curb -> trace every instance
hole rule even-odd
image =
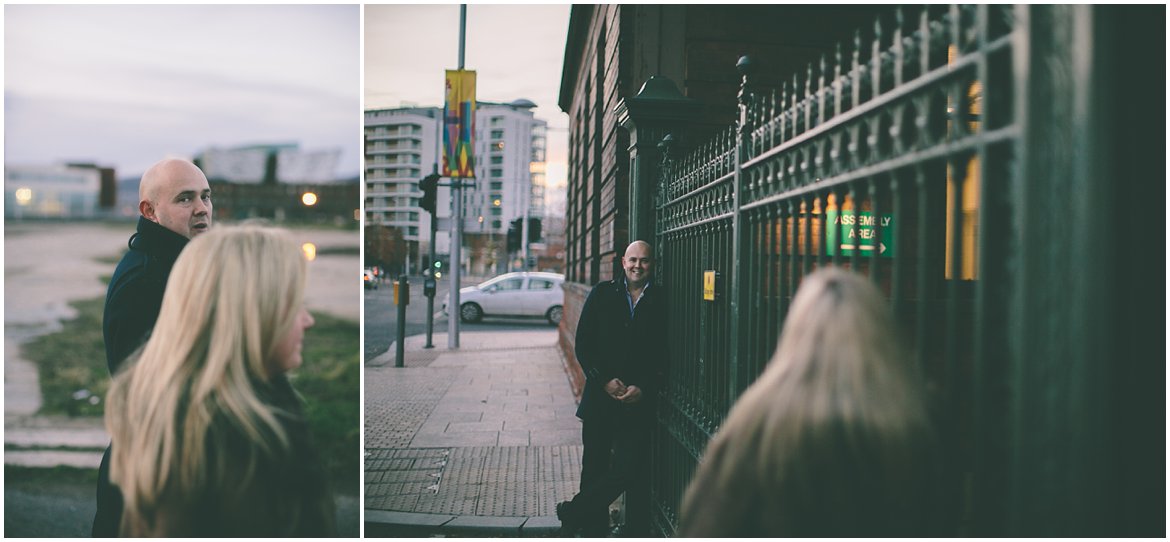
[[[559,535],[560,521],[554,516],[519,517],[451,515],[402,512],[365,509],[364,514],[364,532],[366,537],[415,537],[440,535],[480,537],[554,537]]]
[[[432,334],[433,349],[425,349],[425,332],[406,336],[404,340],[404,355],[427,351],[458,354],[478,351],[541,347],[556,347],[555,335],[553,341],[548,343],[534,341],[531,337],[538,337],[555,332],[555,327],[544,330],[521,330],[497,332],[493,331],[469,331],[460,333],[461,341],[468,343],[455,350],[447,348],[447,335],[446,331]],[[394,364],[397,352],[397,340],[393,340],[385,351],[364,362],[363,366],[374,367],[381,367]],[[497,338],[502,335],[514,339],[519,338],[517,343],[482,341],[483,336]]]

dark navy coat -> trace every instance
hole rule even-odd
[[[139,347],[153,328],[159,313],[168,277],[179,254],[188,242],[187,238],[143,217],[139,217],[137,231],[129,240],[129,250],[119,263],[111,279],[107,292],[103,321],[103,331],[107,362],[111,375],[115,374],[122,361]]]
[[[668,357],[666,296],[663,286],[652,284],[646,288],[631,318],[624,276],[595,285],[587,298],[578,323],[575,342],[575,354],[587,380],[576,415],[583,420],[610,419],[616,421],[633,415],[648,422],[657,395],[663,383]],[[643,392],[643,399],[634,404],[625,404],[615,400],[605,392],[604,385],[615,377],[625,384],[638,386]]]

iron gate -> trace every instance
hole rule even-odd
[[[751,60],[741,58],[740,122],[680,156],[669,136],[663,142],[664,155],[656,203],[656,248],[662,280],[673,296],[670,341],[674,347],[667,386],[660,398],[652,492],[655,526],[666,536],[677,528],[679,504],[704,448],[741,392],[759,375],[775,347],[790,302],[803,276],[820,266],[839,265],[868,275],[888,296],[929,385],[932,404],[952,465],[957,534],[982,517],[1002,517],[1003,500],[980,495],[1002,495],[1007,436],[1002,399],[1008,394],[1005,360],[1005,262],[1010,255],[1008,186],[1020,146],[1020,75],[1013,71],[1020,26],[1013,6],[954,6],[899,9],[895,21],[877,21],[867,41],[861,35],[790,82],[766,91],[755,88]],[[714,300],[703,299],[704,274],[715,273]]]

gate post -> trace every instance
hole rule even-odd
[[[732,404],[746,385],[746,380],[741,373],[743,366],[740,359],[745,341],[741,333],[741,318],[746,292],[743,286],[746,276],[746,267],[741,260],[747,255],[749,247],[745,246],[744,222],[742,208],[744,203],[743,190],[745,185],[742,167],[747,155],[747,146],[744,141],[750,129],[748,111],[753,97],[749,77],[754,71],[750,57],[742,56],[735,66],[742,78],[738,96],[739,106],[739,114],[736,126],[734,153],[734,177],[733,181],[734,213],[732,221],[732,235],[733,239],[732,254],[730,314],[731,323],[729,396]]]
[[[663,76],[652,76],[643,85],[635,97],[621,99],[614,108],[619,124],[630,133],[629,155],[630,159],[629,218],[630,237],[627,241],[653,239],[655,232],[655,218],[656,212],[654,196],[659,180],[659,161],[657,147],[665,135],[673,133],[675,138],[695,120],[701,108],[700,102],[682,95],[673,81]]]

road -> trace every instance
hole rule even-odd
[[[397,307],[393,305],[393,287],[391,283],[382,283],[376,290],[368,289],[364,291],[365,331],[364,360],[368,362],[387,351],[397,338]],[[406,312],[406,336],[425,334],[426,327],[427,298],[422,295],[422,276],[413,276],[408,279],[410,290],[410,300]],[[544,318],[486,318],[475,324],[461,323],[460,331],[504,331],[549,329],[549,325]],[[442,304],[449,289],[449,280],[439,280],[434,305],[434,333],[447,333],[449,320],[442,313]],[[474,278],[461,281],[464,287],[477,285],[482,279]]]

